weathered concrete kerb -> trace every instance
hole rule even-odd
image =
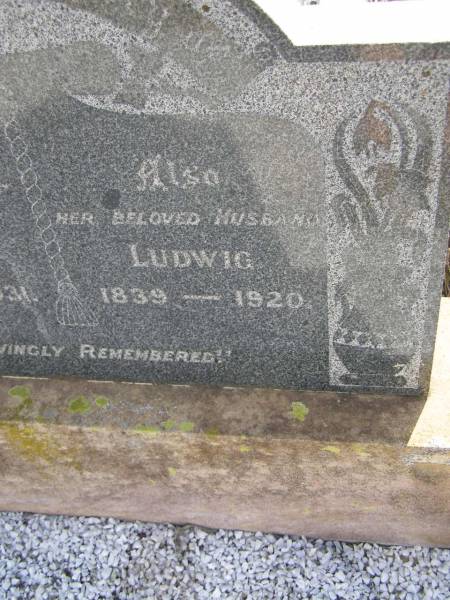
[[[450,451],[407,448],[405,444],[423,405],[423,399],[413,398],[395,402],[394,398],[307,392],[290,392],[196,387],[158,386],[67,380],[22,380],[3,378],[0,384],[0,509],[69,514],[109,515],[123,518],[303,534],[318,537],[398,543],[450,545]]]

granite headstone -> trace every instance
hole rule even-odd
[[[448,161],[448,131],[446,139],[449,45],[414,45],[295,48],[253,3],[242,0],[2,0],[0,7],[0,374],[57,376],[187,384],[382,391],[413,395],[428,389],[448,222],[448,188],[442,173]]]

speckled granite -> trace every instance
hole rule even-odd
[[[0,373],[38,376],[73,375],[94,379],[349,390],[372,390],[408,394],[426,391],[429,379],[448,224],[448,184],[440,175],[448,161],[448,137],[445,144],[449,45],[415,45],[294,48],[250,1],[186,1],[3,0],[0,7],[0,190],[1,230],[0,267]]]

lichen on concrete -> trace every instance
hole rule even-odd
[[[133,429],[135,431],[140,433],[155,434],[161,433],[161,429],[158,426],[154,425],[139,425]]]
[[[341,453],[341,449],[337,446],[333,445],[328,445],[323,447],[322,446],[322,450],[333,454],[338,455]]]
[[[291,412],[293,417],[298,421],[303,422],[308,414],[309,412],[309,408],[302,402],[292,402],[291,405]]]
[[[193,431],[195,425],[193,422],[189,421],[185,421],[178,424],[178,428],[180,432],[184,432],[185,433]]]
[[[31,397],[31,388],[28,386],[20,385],[16,385],[9,389],[8,394],[9,396],[14,397],[20,398],[23,400],[25,400]]]
[[[63,462],[74,468],[78,471],[81,471],[80,455],[78,448],[74,447],[63,446],[58,440],[57,436],[50,434],[48,430],[42,426],[27,425],[20,423],[4,422],[0,422],[0,436],[3,436],[13,452],[28,463],[30,462],[40,465],[45,464],[48,466]]]
[[[16,385],[8,390],[8,394],[11,398],[20,400],[20,402],[14,409],[12,415],[12,419],[18,419],[22,417],[23,413],[31,409],[33,405],[33,401],[31,397],[31,388],[28,386],[20,385]]]
[[[94,399],[94,401],[97,407],[101,408],[105,408],[109,406],[109,399],[103,396],[96,396]]]
[[[250,447],[246,445],[240,445],[239,447],[239,451],[242,453],[247,453],[251,451],[251,447]]]
[[[91,410],[91,405],[88,399],[84,395],[80,395],[70,400],[69,405],[69,412],[77,414],[83,414]]]

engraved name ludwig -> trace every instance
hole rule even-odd
[[[350,385],[385,385],[399,388],[408,384],[405,371],[415,352],[416,334],[409,325],[417,308],[420,294],[419,275],[426,246],[425,232],[430,215],[430,207],[427,197],[428,178],[432,153],[432,138],[426,119],[409,109],[398,108],[386,102],[372,99],[362,115],[345,119],[337,129],[333,144],[333,157],[341,188],[345,190],[333,197],[333,211],[339,247],[336,251],[342,266],[334,292],[334,302],[339,315],[332,339],[334,351],[345,368],[340,374],[339,382]]]

